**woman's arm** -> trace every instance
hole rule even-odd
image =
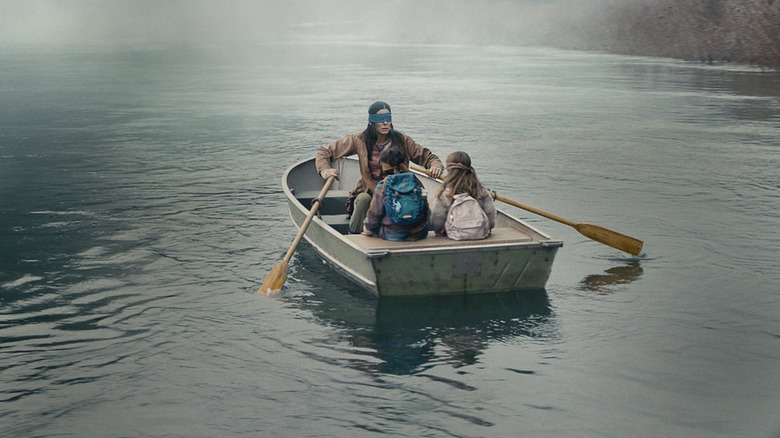
[[[327,145],[317,149],[315,162],[317,170],[320,173],[325,170],[332,168],[332,161],[342,157],[352,155],[356,153],[356,134],[349,134],[338,140],[332,142]]]
[[[404,135],[404,148],[408,155],[411,161],[428,169],[438,168],[439,169],[444,170],[444,166],[438,156],[428,149],[415,142],[411,137]]]

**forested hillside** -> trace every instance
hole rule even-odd
[[[590,8],[581,14],[559,14],[561,23],[567,31],[548,36],[554,44],[568,48],[602,50],[614,53],[669,57],[710,62],[731,62],[755,64],[767,67],[780,68],[780,0],[604,0],[596,7]]]

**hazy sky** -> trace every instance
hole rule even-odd
[[[561,3],[585,5],[589,2],[574,0],[541,1],[522,0],[225,0],[0,0],[0,43],[44,44],[75,43],[109,44],[114,43],[155,42],[199,43],[204,42],[271,42],[284,40],[302,31],[308,31],[332,37],[415,40],[445,42],[453,40],[482,39],[545,32],[544,17],[552,17],[572,7],[561,7]]]

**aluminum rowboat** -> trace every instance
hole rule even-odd
[[[431,232],[426,239],[412,242],[394,242],[371,236],[349,234],[345,204],[349,191],[355,187],[359,178],[359,170],[357,158],[353,156],[336,160],[332,165],[339,170],[340,180],[334,182],[305,233],[304,238],[327,263],[340,273],[366,289],[380,296],[436,295],[528,290],[543,289],[549,277],[556,252],[563,244],[518,219],[498,210],[495,228],[487,239],[475,241],[454,241]],[[282,180],[283,189],[288,201],[290,216],[296,227],[300,228],[324,183],[316,169],[314,159],[307,159],[285,170]],[[429,195],[435,194],[441,183],[415,171]]]

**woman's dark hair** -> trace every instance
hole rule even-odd
[[[373,149],[376,144],[378,135],[375,128],[373,123],[368,123],[367,128],[363,131],[362,135],[364,139],[367,149],[368,156],[370,157],[372,153]],[[391,122],[389,135],[392,140],[392,145],[396,147],[402,147],[403,143],[403,138],[401,133],[395,130]]]

